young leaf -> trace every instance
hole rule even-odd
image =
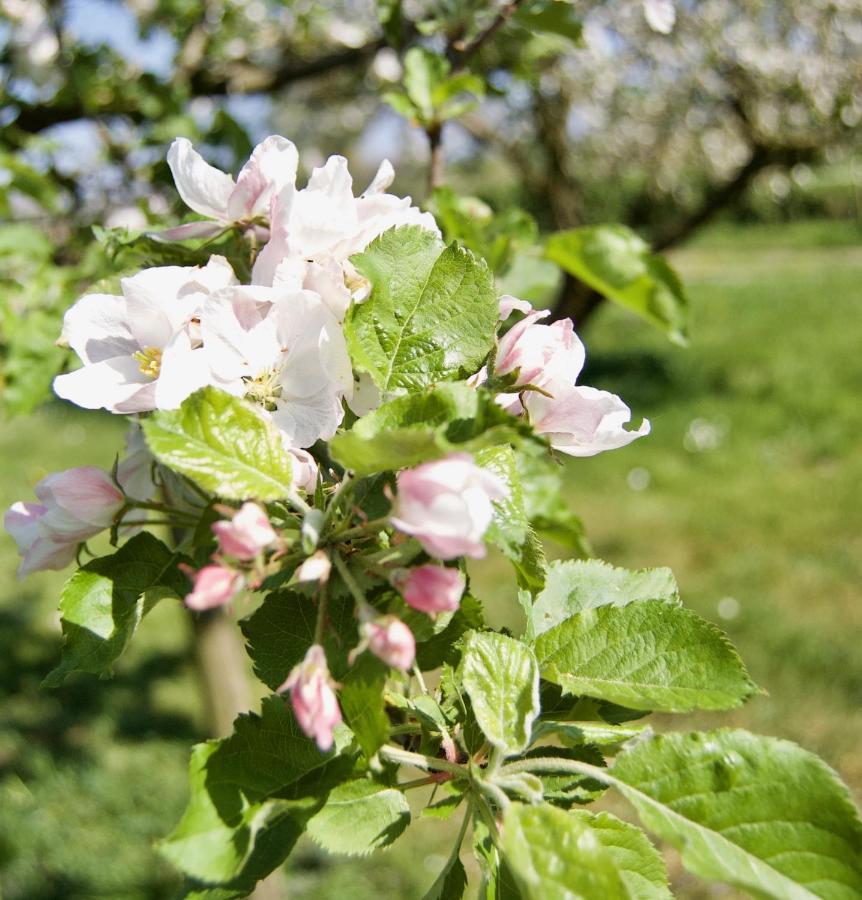
[[[502,850],[504,859],[517,881],[525,900],[628,900],[629,896],[611,854],[590,826],[581,818],[546,804],[531,806],[512,804],[505,816],[502,832]]]
[[[389,721],[386,714],[383,693],[388,670],[384,664],[369,652],[363,652],[342,680],[339,697],[345,720],[353,731],[360,746],[367,757],[372,757],[387,739],[389,732]]]
[[[254,613],[241,621],[241,628],[247,642],[247,650],[254,664],[255,673],[272,691],[281,686],[294,666],[302,660],[314,640],[317,609],[313,600],[308,596],[288,590],[281,590],[268,595]],[[350,648],[358,643],[356,620],[353,614],[353,602],[349,595],[332,591],[330,595],[327,608],[327,624],[323,644],[330,670],[336,680],[341,678],[347,670],[347,656]]]
[[[839,900],[862,896],[862,824],[846,790],[832,770],[816,756],[787,741],[756,736],[743,731],[723,730],[707,733],[669,734],[638,743],[618,757],[611,772],[615,786],[629,799],[648,828],[680,851],[684,865],[700,877],[727,882],[752,893],[784,900],[810,900],[815,897]]]
[[[285,701],[278,696],[264,699],[260,716],[252,714],[241,715],[235,722],[233,735],[226,739],[198,745],[194,748],[190,768],[191,800],[180,822],[168,838],[159,845],[161,853],[188,875],[208,883],[229,882],[240,875],[253,853],[257,836],[275,817],[283,815],[290,788],[308,774],[322,768],[332,757],[319,751],[315,744],[302,733]],[[315,788],[324,798],[324,779],[318,779]],[[298,828],[284,836],[295,840],[302,829]]]
[[[460,636],[471,629],[480,629],[484,624],[484,616],[481,603],[469,593],[462,597],[459,608],[452,616],[445,628],[428,639],[421,642],[417,640],[417,650],[416,661],[422,670],[434,670],[445,663],[457,664],[458,651],[454,644]]]
[[[526,514],[522,489],[514,452],[508,445],[483,449],[475,454],[475,462],[501,479],[508,488],[508,495],[502,500],[494,503],[494,518],[485,536],[486,540],[498,546],[515,567],[519,584],[524,589],[534,591],[539,590],[545,585],[546,563],[542,546],[531,526]]]
[[[475,717],[485,736],[498,749],[509,755],[522,751],[529,743],[534,719],[539,714],[538,669],[532,652],[527,646],[512,638],[491,632],[472,632],[465,638],[460,673],[463,686],[470,699]]]
[[[335,787],[330,793],[325,804],[308,822],[307,830],[312,840],[330,853],[350,855],[364,855],[391,844],[408,827],[410,820],[410,809],[404,794],[399,790],[383,786],[368,779],[358,779]]]
[[[455,244],[445,247],[436,235],[417,226],[405,226],[384,232],[360,254],[350,257],[353,264],[372,284],[371,294],[365,302],[352,306],[345,322],[345,334],[354,367],[368,372],[383,394],[401,390],[417,391],[437,382],[466,377],[477,371],[493,345],[498,309],[492,274],[485,263]]]
[[[247,403],[212,387],[205,387],[189,397],[177,411],[159,411],[143,421],[142,425],[148,445],[156,458],[170,468],[190,478],[206,490],[227,499],[240,500],[251,498],[262,500],[283,499],[289,494],[292,477],[292,464],[279,431]]]
[[[537,0],[518,9],[514,17],[515,22],[527,28],[531,33],[542,32],[559,36],[571,41],[577,45],[581,45],[583,27],[574,5],[566,0]]]
[[[651,252],[648,244],[623,224],[581,227],[551,235],[546,246],[545,255],[564,270],[611,300],[633,311],[661,329],[676,343],[685,344],[688,313],[687,300],[678,277],[665,260]]]
[[[729,709],[739,705],[757,690],[737,653],[721,631],[689,610],[662,601],[650,600],[619,607],[605,606],[585,610],[540,635],[534,643],[543,678],[559,685],[570,694],[598,698],[626,707],[671,712],[686,712],[695,709]]]
[[[581,818],[590,828],[614,861],[631,900],[671,900],[672,895],[668,887],[668,877],[663,858],[646,836],[640,829],[605,812],[596,815],[584,810],[574,810],[570,814]]]
[[[345,467],[363,475],[414,466],[424,461],[441,458],[454,451],[474,452],[485,447],[519,441],[532,435],[529,426],[505,412],[495,402],[492,393],[460,383],[439,384],[422,392],[393,399],[357,421],[351,430],[335,436],[330,443],[331,455]]]
[[[676,582],[670,570],[665,568],[632,571],[612,566],[598,559],[571,561],[553,561],[548,568],[544,590],[537,596],[530,612],[531,635],[535,637],[558,625],[571,616],[585,610],[607,605],[624,606],[632,602],[644,600],[660,600],[679,605],[679,596]]]
[[[177,556],[151,534],[144,532],[135,536],[113,555],[92,560],[72,576],[64,585],[60,602],[61,624],[65,640],[60,664],[44,679],[44,687],[58,687],[69,672],[82,671],[98,674],[109,672],[112,665],[124,651],[144,615],[163,597],[179,598],[189,589],[188,581],[176,568]]]

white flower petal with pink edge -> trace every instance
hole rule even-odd
[[[400,472],[397,477],[397,493],[391,521],[396,528],[417,538],[428,554],[448,561],[462,555],[480,558],[486,554],[483,537],[493,518],[493,502],[507,497],[508,489],[499,478],[477,466],[468,454],[454,453],[444,459],[430,462]]]
[[[370,651],[388,666],[404,671],[409,671],[415,660],[416,645],[414,637],[409,627],[395,616],[385,616],[364,623],[360,629]]]
[[[218,540],[221,550],[228,555],[244,561],[253,559],[276,542],[277,538],[265,511],[256,503],[246,501],[231,519],[214,522],[212,529]]]
[[[177,138],[171,145],[166,158],[178,192],[188,207],[204,216],[226,222],[228,204],[235,185],[232,177],[207,163],[186,138]]]
[[[304,733],[315,740],[320,750],[325,752],[331,749],[334,739],[333,730],[343,720],[334,689],[334,683],[329,673],[324,650],[320,645],[314,644],[308,650],[302,662],[295,667],[283,685],[278,689],[279,693],[289,691],[292,705],[297,721]]]
[[[243,575],[225,566],[213,564],[204,567],[195,573],[187,572],[194,580],[193,590],[187,595],[184,602],[187,607],[196,611],[205,611],[225,605],[233,599],[243,590],[245,583]]]
[[[529,392],[524,401],[532,425],[536,432],[547,437],[553,447],[572,456],[583,457],[592,456],[604,451],[622,447],[650,433],[650,423],[645,418],[638,429],[629,431],[624,426],[631,421],[631,410],[619,397],[608,392],[585,386],[571,386],[558,390],[553,397],[547,397],[535,392]]]
[[[401,573],[393,579],[393,584],[401,593],[406,603],[415,609],[430,614],[454,611],[458,609],[467,583],[464,576],[458,569],[431,564],[426,564]]]

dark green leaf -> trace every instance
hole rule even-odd
[[[345,720],[353,731],[360,746],[367,757],[372,757],[387,740],[389,732],[389,722],[385,709],[383,695],[388,669],[382,662],[369,652],[363,652],[342,680],[342,686],[339,692],[339,697]]]
[[[514,17],[514,21],[533,32],[542,32],[559,36],[573,42],[580,46],[582,42],[582,24],[574,5],[568,0],[535,0],[520,7]]]
[[[446,866],[423,897],[423,900],[462,900],[467,888],[467,875],[459,856],[456,855],[449,860]]]
[[[98,674],[107,673],[126,648],[143,616],[163,597],[181,597],[189,588],[188,580],[176,568],[179,557],[149,533],[139,533],[113,555],[94,559],[73,575],[64,586],[60,603],[61,623],[65,640],[60,664],[44,680],[45,687],[57,687],[69,672],[82,671]]]

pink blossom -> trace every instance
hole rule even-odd
[[[465,580],[463,574],[455,568],[444,567],[428,564],[409,570],[405,576],[395,580],[395,585],[401,592],[408,605],[420,611],[428,613],[448,612],[458,609],[465,587]]]
[[[204,567],[194,574],[194,589],[185,597],[185,604],[191,609],[198,611],[208,610],[224,605],[234,598],[242,589],[244,585],[244,579],[242,574],[220,564],[213,564]]]
[[[123,494],[106,471],[93,467],[80,467],[49,475],[34,487],[39,504],[17,502],[9,509],[4,518],[4,526],[16,542],[23,559],[18,571],[19,577],[41,569],[61,569],[73,561],[79,544],[110,526],[125,503]]]
[[[415,659],[415,639],[409,627],[395,616],[385,616],[365,623],[362,627],[363,634],[367,642],[368,649],[388,666],[405,671],[410,669]]]
[[[216,535],[223,552],[240,560],[251,560],[277,540],[277,536],[270,523],[265,511],[255,503],[246,502],[231,520],[223,520],[212,524],[212,530]]]
[[[600,452],[621,447],[650,432],[650,423],[645,418],[638,429],[629,431],[623,426],[631,420],[631,411],[619,397],[608,392],[585,386],[569,386],[558,389],[552,398],[533,392],[525,396],[524,403],[532,425],[537,433],[546,435],[554,448],[576,457],[592,456]]]
[[[343,720],[334,689],[335,685],[329,673],[324,651],[320,645],[314,644],[309,648],[303,661],[294,668],[285,683],[279,688],[279,692],[290,691],[292,705],[297,721],[304,733],[315,740],[321,751],[328,751],[333,745],[333,730]]]
[[[446,560],[462,555],[481,559],[486,553],[482,539],[493,519],[493,501],[504,499],[508,490],[499,478],[476,465],[468,454],[454,452],[444,459],[430,462],[400,472],[397,477],[398,493],[391,521],[396,528],[416,537],[430,555]]]
[[[292,485],[308,494],[313,494],[317,485],[319,468],[317,463],[308,451],[298,448],[289,448],[288,451],[292,459]]]

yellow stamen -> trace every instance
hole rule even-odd
[[[133,358],[138,362],[141,373],[153,378],[158,378],[160,373],[162,354],[162,350],[154,347],[147,347],[133,354]]]

